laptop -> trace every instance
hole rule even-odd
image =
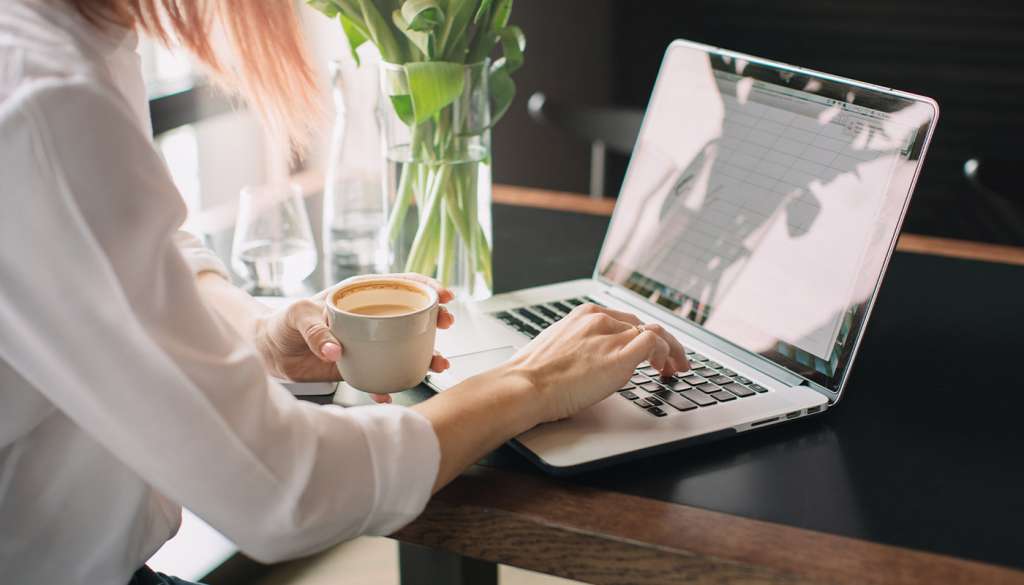
[[[644,363],[620,391],[569,419],[541,425],[515,438],[511,445],[550,474],[570,474],[666,450],[766,428],[826,412],[841,400],[939,114],[935,100],[924,97],[679,39],[667,48],[592,278],[499,294],[483,301],[453,304],[457,327],[439,334],[438,347],[453,364],[446,373],[429,375],[427,382],[437,392],[501,363],[577,305],[588,302],[635,313],[646,322],[660,323],[687,347],[692,369],[666,380]]]

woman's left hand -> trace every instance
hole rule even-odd
[[[328,327],[325,302],[328,290],[324,290],[312,297],[296,301],[283,308],[270,312],[258,319],[255,334],[255,342],[264,363],[272,376],[297,382],[334,381],[342,379],[335,363],[341,356],[343,349]],[[449,302],[454,298],[452,292],[433,279],[417,274],[400,274],[395,276],[416,280],[437,289],[441,304]],[[444,307],[440,307],[437,323],[438,329],[447,329],[453,324],[454,318]],[[449,366],[448,359],[435,354],[430,367],[432,371],[441,372]],[[390,395],[370,394],[376,402],[390,402]]]

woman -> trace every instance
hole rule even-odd
[[[657,326],[641,327],[635,316],[586,305],[534,340],[511,361],[410,409],[388,405],[350,409],[299,402],[267,376],[297,379],[332,379],[342,349],[324,324],[322,298],[304,300],[272,313],[229,284],[223,266],[192,237],[179,232],[185,208],[150,140],[150,129],[135,43],[138,29],[162,39],[177,38],[227,83],[242,90],[272,126],[301,139],[315,96],[290,0],[5,0],[0,11],[0,184],[2,188],[0,301],[0,572],[5,583],[112,584],[166,582],[142,565],[178,528],[181,504],[190,508],[256,558],[268,562],[307,554],[360,534],[389,534],[417,516],[432,493],[499,444],[541,422],[567,417],[616,391],[643,359],[668,373],[687,367],[682,346]],[[213,49],[214,26],[224,33],[231,61]],[[439,326],[451,326],[451,315],[441,312]],[[431,366],[438,371],[447,365],[439,356]]]

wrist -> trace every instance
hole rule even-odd
[[[497,412],[505,413],[503,417],[509,424],[508,435],[514,436],[526,431],[544,421],[544,411],[542,397],[542,389],[538,384],[536,378],[529,370],[514,363],[507,363],[474,377],[480,379],[474,386],[490,389],[489,393],[495,402],[494,407]]]

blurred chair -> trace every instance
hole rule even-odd
[[[643,111],[621,108],[576,106],[558,103],[548,99],[542,92],[536,92],[528,99],[528,110],[531,117],[537,122],[557,128],[591,144],[590,182],[589,193],[591,197],[600,198],[605,195],[605,180],[607,155],[608,151],[629,156],[634,147],[643,117]]]
[[[235,104],[226,96],[203,82],[199,82],[186,88],[161,94],[150,98],[149,104],[154,136],[158,136],[171,130],[244,107],[241,103]]]
[[[980,198],[979,214],[990,236],[1004,242],[1016,245],[1024,245],[1024,201],[1019,193],[1021,162],[994,158],[971,158],[965,162],[963,168],[964,176],[972,189]],[[1017,202],[1012,198],[1015,194],[1018,198]]]

